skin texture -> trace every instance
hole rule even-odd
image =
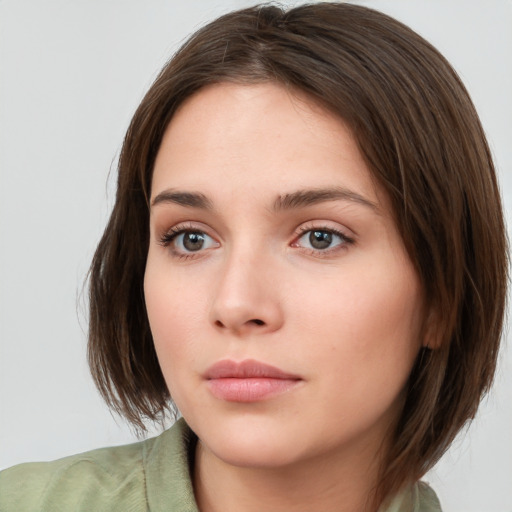
[[[157,158],[152,182],[151,239],[145,277],[145,298],[156,350],[170,393],[187,422],[199,437],[194,475],[197,499],[202,511],[259,510],[363,510],[369,491],[375,483],[379,458],[402,405],[404,387],[421,343],[419,335],[423,313],[421,287],[393,221],[386,199],[378,190],[346,125],[303,95],[274,84],[249,85],[219,84],[201,90],[181,106],[166,130]],[[212,365],[223,359],[238,362],[250,359],[266,363],[293,375],[295,379],[288,389],[254,401],[234,401],[215,397],[205,374]],[[286,201],[286,194],[327,189],[338,192],[308,201]],[[312,246],[311,230],[319,231],[326,248]],[[202,204],[178,193],[201,194]],[[184,234],[179,231],[200,232],[204,242]]]

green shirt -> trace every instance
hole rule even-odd
[[[183,420],[179,420],[174,426],[155,438],[129,445],[100,449],[50,462],[20,464],[0,473],[0,512],[109,512],[113,511],[132,512],[198,512],[190,476],[190,463],[196,438]],[[442,512],[435,494],[425,483],[418,483],[395,498],[390,506],[381,512]]]

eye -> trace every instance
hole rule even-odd
[[[332,229],[323,228],[321,229],[309,229],[302,234],[293,245],[314,251],[328,252],[329,251],[340,247],[347,244],[353,243],[353,240],[338,231]]]
[[[204,250],[216,247],[219,245],[214,239],[203,231],[188,229],[184,229],[178,227],[163,235],[160,242],[164,247],[170,246],[173,252],[179,255],[188,255],[192,253],[197,253]]]
[[[214,245],[213,239],[204,233],[200,232],[185,232],[178,235],[174,238],[174,244],[177,249],[182,250],[189,252],[194,252],[209,248]]]

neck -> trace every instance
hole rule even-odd
[[[198,442],[194,470],[194,484],[197,503],[201,512],[270,512],[309,512],[319,510],[323,512],[375,512],[370,507],[372,492],[378,478],[378,463],[370,458],[370,463],[362,454],[365,450],[356,450],[352,456],[344,454],[340,464],[340,454],[333,453],[330,461],[325,456],[318,460],[309,459],[298,464],[276,468],[259,468],[234,466],[221,460],[200,442]]]

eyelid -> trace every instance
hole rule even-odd
[[[290,246],[319,257],[326,257],[346,248],[356,242],[356,236],[353,231],[333,221],[319,220],[305,222],[296,228]],[[186,259],[200,257],[212,249],[218,248],[221,244],[219,237],[211,233],[212,230],[206,225],[201,222],[189,221],[184,221],[160,230],[157,229],[156,242],[170,251],[175,258]],[[213,241],[213,246],[201,248],[196,251],[181,250],[172,244],[178,236],[188,232],[202,233],[207,237]],[[330,247],[324,248],[304,247],[299,242],[302,237],[306,234],[315,231],[321,231],[330,233],[339,238],[340,242]]]
[[[290,245],[298,249],[302,250],[319,257],[327,257],[341,250],[347,249],[348,246],[355,244],[356,238],[352,231],[337,224],[334,227],[330,221],[309,221],[296,229],[293,241]],[[302,247],[299,243],[300,239],[304,237],[307,233],[315,231],[328,232],[340,238],[341,243],[325,249],[319,249],[306,247]]]
[[[166,224],[164,228],[164,226],[158,227],[155,230],[155,237],[158,241],[168,236],[175,236],[181,233],[189,231],[192,232],[199,232],[204,233],[214,239],[218,238],[212,234],[210,228],[206,225],[201,222],[189,221],[184,221],[172,225]]]
[[[170,251],[173,257],[181,259],[187,259],[200,257],[210,250],[219,247],[220,243],[217,238],[211,234],[211,230],[203,224],[186,221],[172,226],[164,230],[156,236],[157,243]],[[214,247],[209,247],[195,251],[182,251],[173,245],[174,241],[181,235],[186,233],[201,233],[203,234],[214,242]]]
[[[356,242],[357,236],[355,232],[345,226],[342,225],[337,222],[319,219],[319,220],[308,221],[304,223],[297,227],[294,234],[295,238],[299,238],[301,236],[305,233],[311,231],[327,231],[332,232],[338,234],[344,238],[351,241]]]

